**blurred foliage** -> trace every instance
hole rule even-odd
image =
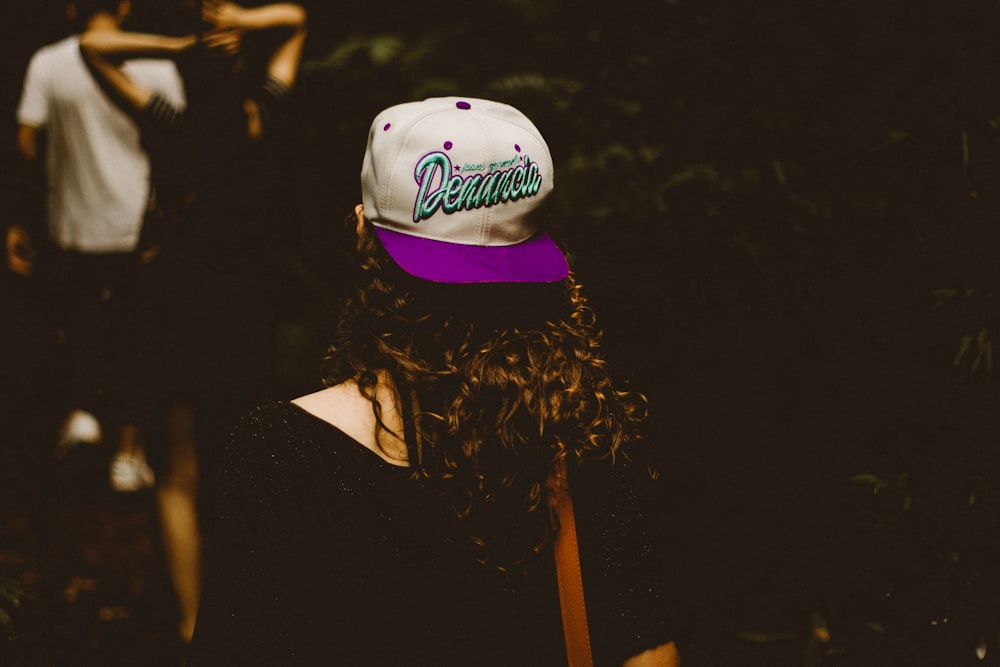
[[[929,479],[914,479],[906,472],[886,476],[864,472],[851,479],[858,490],[868,490],[868,499],[856,494],[853,509],[840,520],[839,542],[828,557],[803,568],[800,563],[793,578],[774,578],[760,597],[771,602],[755,607],[755,617],[746,621],[753,624],[768,617],[771,627],[756,626],[739,633],[740,639],[763,648],[783,644],[800,657],[781,663],[806,667],[860,665],[887,667],[1000,665],[1000,550],[993,536],[1000,514],[1000,477],[977,474],[944,485]],[[849,552],[851,562],[846,565],[835,561]]]
[[[997,330],[1000,325],[1000,314],[993,290],[970,288],[962,289],[942,288],[932,291],[935,309],[949,309],[952,318],[961,323],[962,332],[959,337],[953,364],[955,368],[975,377],[984,377],[987,382],[992,377],[993,365],[993,341]]]
[[[558,167],[560,220],[577,230],[612,224],[624,232],[651,220],[671,219],[694,199],[701,199],[705,215],[749,190],[781,197],[789,232],[812,217],[829,218],[833,198],[844,225],[858,214],[868,219],[896,199],[917,196],[928,185],[943,193],[957,185],[946,181],[948,171],[967,174],[978,166],[969,144],[996,114],[996,87],[986,75],[997,49],[988,26],[996,22],[996,4],[980,0],[937,5],[891,2],[808,3],[776,0],[751,6],[723,0],[594,3],[498,1],[472,7],[434,1],[415,6],[389,3],[374,22],[362,8],[338,9],[338,20],[315,34],[303,71],[310,102],[319,101],[322,90],[338,89],[344,104],[333,121],[365,126],[375,110],[400,101],[444,94],[497,97],[523,108],[539,125],[553,147]],[[934,151],[943,159],[938,165],[916,162],[914,153]],[[763,224],[748,211],[742,211],[746,226]],[[305,126],[322,132],[323,123]],[[317,109],[328,119],[330,108]]]
[[[5,577],[0,577],[0,657],[12,654],[8,652],[8,645],[14,644],[18,639],[26,619],[37,615],[43,606],[40,596],[21,581]]]

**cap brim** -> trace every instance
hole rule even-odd
[[[377,236],[392,259],[407,273],[421,279],[434,282],[458,284],[487,283],[550,283],[566,278],[569,271],[566,259],[553,240],[545,232],[539,232],[526,241],[517,244],[504,246],[484,246],[457,244],[416,237],[374,226]]]

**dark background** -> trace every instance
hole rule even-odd
[[[281,131],[287,181],[280,184],[282,308],[276,341],[275,395],[290,395],[318,387],[318,361],[345,269],[336,231],[359,196],[358,173],[369,120],[386,105],[440,94],[495,98],[517,105],[538,124],[556,159],[557,187],[549,213],[605,329],[607,353],[625,382],[649,395],[665,488],[655,519],[665,548],[684,666],[1000,665],[1000,475],[992,343],[998,324],[1000,225],[1000,5],[994,0],[781,0],[537,1],[330,3],[311,0],[308,52]],[[61,35],[58,3],[3,0],[0,106],[10,155],[20,80],[32,51]]]

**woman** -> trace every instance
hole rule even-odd
[[[150,453],[159,478],[157,493],[168,567],[179,604],[179,638],[191,642],[201,589],[201,541],[198,510],[211,505],[216,457],[233,422],[255,404],[268,375],[271,341],[269,268],[275,216],[269,206],[274,194],[275,165],[268,143],[274,112],[295,82],[306,33],[306,13],[298,3],[273,3],[248,8],[221,0],[204,1],[191,22],[211,28],[200,34],[175,36],[93,29],[80,37],[81,49],[95,77],[116,100],[136,117],[152,157],[157,205],[164,215],[148,217],[144,237],[148,279],[143,299],[146,353],[135,387],[156,394],[142,400],[157,407],[145,426],[145,439],[166,441]],[[189,92],[186,110],[130,78],[118,62],[129,56],[176,58]]]
[[[637,492],[638,477],[645,473],[638,427],[645,413],[642,396],[614,390],[599,351],[591,314],[556,245],[533,224],[531,215],[553,187],[549,148],[531,122],[511,106],[478,99],[440,98],[395,106],[379,114],[372,126],[362,172],[363,203],[354,211],[364,282],[345,308],[321,392],[258,408],[237,427],[224,460],[213,554],[194,642],[195,664],[558,665],[566,663],[552,555],[552,473],[559,461],[567,462],[579,526],[584,578],[596,665],[678,665]]]

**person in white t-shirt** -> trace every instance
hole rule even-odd
[[[116,429],[119,451],[112,465],[112,485],[119,490],[132,490],[153,482],[138,445],[138,427],[121,399],[128,391],[121,363],[130,340],[128,291],[139,263],[136,253],[143,217],[150,200],[150,162],[141,145],[137,124],[100,89],[81,55],[77,34],[37,50],[29,63],[17,115],[17,148],[27,163],[44,157],[48,238],[52,247],[51,281],[55,288],[72,355],[71,409],[60,434],[60,445],[102,440],[101,420]],[[161,60],[133,60],[124,65],[130,75],[181,107],[185,103],[183,83],[173,62]],[[67,15],[82,30],[119,27],[130,9],[127,0],[78,0],[66,3]],[[27,238],[24,229],[14,230],[21,243],[40,244],[43,240]]]

